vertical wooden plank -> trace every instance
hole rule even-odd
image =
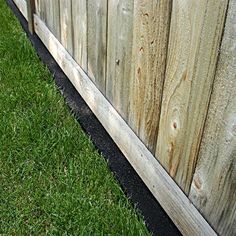
[[[166,74],[163,95],[156,153],[156,157],[184,191],[188,194],[193,174],[197,157],[210,96],[215,72],[218,50],[220,43],[228,0],[202,0],[198,1],[192,0],[176,0],[173,2],[169,45]]]
[[[109,0],[108,3],[108,22],[107,61],[106,95],[111,103],[120,114],[123,118],[127,120],[128,113],[129,95],[131,72],[132,57],[133,27],[133,0]]]
[[[50,5],[53,17],[52,15],[52,27],[53,33],[59,41],[61,37],[60,19],[60,0],[50,0]]]
[[[45,21],[50,31],[56,36],[59,41],[60,39],[60,9],[59,0],[50,0],[44,1],[46,0],[41,0],[43,8],[42,11],[43,14],[45,14]]]
[[[15,4],[20,11],[23,15],[26,20],[28,20],[27,5],[27,4],[26,0],[13,0]]]
[[[190,196],[191,200],[220,235],[236,235],[236,0],[230,0],[223,39],[220,54],[213,91],[201,146],[196,170],[191,187]]]
[[[44,21],[51,31],[50,26],[50,14],[51,16],[50,6],[48,5],[48,1],[44,0],[42,0],[42,14]]]
[[[37,0],[36,7],[36,14],[38,14],[42,21],[43,20],[46,24],[46,13],[45,0]]]
[[[28,28],[30,33],[33,34],[34,32],[34,28],[33,15],[35,12],[35,0],[27,0],[27,7],[28,23]]]
[[[72,56],[73,54],[73,41],[72,24],[73,24],[72,19],[72,9],[71,0],[60,0],[60,15],[61,33],[61,42],[62,44],[67,50]]]
[[[87,1],[85,0],[72,0],[72,19],[73,23],[72,28],[73,34],[74,40],[73,38],[74,44],[74,51],[73,56],[77,63],[87,72]]]
[[[35,12],[39,17],[40,15],[40,0],[35,0]]]
[[[152,0],[148,1],[142,0],[134,0],[134,29],[132,53],[133,54],[132,63],[132,73],[130,85],[129,112],[129,123],[131,127],[153,153],[156,145],[157,131],[159,121],[160,107],[163,83],[165,71],[169,26],[171,6],[171,0],[162,0],[158,1]]]
[[[87,15],[88,13],[88,73],[89,77],[93,80],[101,91],[105,93],[106,69],[106,54],[107,40],[106,36],[107,30],[107,0],[88,0]]]
[[[41,16],[43,20],[46,24],[48,28],[52,31],[51,28],[51,23],[50,25],[52,15],[51,12],[50,0],[49,1],[43,0],[41,0]]]

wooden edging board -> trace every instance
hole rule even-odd
[[[26,1],[28,0],[14,0],[13,1],[22,14],[27,21],[28,19],[27,4],[27,3]]]
[[[183,235],[216,235],[215,231],[210,226],[182,191],[146,147],[135,134],[89,78],[87,75],[50,31],[42,20],[36,15],[34,15],[34,27],[36,33],[64,72],[85,101],[120,149],[155,197],[179,229]]]

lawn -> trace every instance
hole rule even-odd
[[[99,155],[88,137],[83,131],[73,115],[68,108],[63,98],[56,87],[52,77],[48,70],[40,61],[34,49],[31,45],[17,20],[7,6],[4,0],[0,0],[0,235],[136,235],[149,235],[143,219],[124,194],[108,167],[107,163],[103,157]]]

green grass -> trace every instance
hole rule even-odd
[[[10,10],[6,5],[4,0],[0,0],[0,235],[132,235],[149,235],[143,220],[126,197],[110,171],[106,162],[98,153],[89,139],[84,133],[67,107],[64,100],[56,88],[52,77],[47,69],[40,61],[22,29]]]

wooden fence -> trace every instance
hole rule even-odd
[[[148,0],[34,0],[35,8],[30,8],[33,1],[28,1],[28,14],[25,0],[14,0],[17,5],[56,60],[135,169],[183,234],[188,235],[215,235],[214,229],[219,235],[236,235],[236,122],[236,0]],[[33,17],[31,11],[35,12]]]

